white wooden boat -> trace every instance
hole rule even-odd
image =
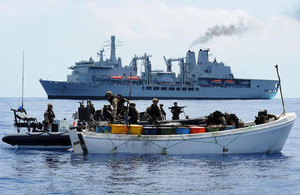
[[[78,136],[75,129],[68,128],[74,153],[81,153],[85,152],[90,153],[129,153],[152,154],[162,153],[163,154],[235,154],[258,153],[276,153],[281,151],[293,126],[296,117],[296,113],[285,113],[276,120],[256,126],[253,122],[247,124],[253,124],[242,128],[222,131],[191,134],[157,135],[138,135],[122,134],[100,133],[84,131]]]

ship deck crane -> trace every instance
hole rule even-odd
[[[134,68],[134,72],[135,70],[137,74],[137,60],[141,60],[142,61],[142,65],[146,66],[145,67],[145,75],[144,75],[146,78],[147,84],[150,84],[150,80],[151,66],[150,57],[152,57],[152,55],[147,55],[145,52],[144,56],[138,57],[139,56],[134,56],[131,62],[130,61],[130,66],[133,66]],[[142,69],[141,72],[141,74],[143,77],[142,73]]]
[[[163,56],[164,59],[167,67],[167,72],[172,72],[172,62],[178,61],[180,66],[180,73],[182,78],[181,79],[183,85],[185,82],[186,69],[185,67],[184,58],[171,58],[167,59],[165,58],[167,57]]]

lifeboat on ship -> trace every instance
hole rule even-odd
[[[222,80],[220,79],[215,79],[211,81],[212,83],[217,84],[221,84],[222,82]]]
[[[139,80],[139,77],[137,76],[133,76],[131,77],[127,77],[128,80]]]
[[[228,84],[234,84],[235,83],[234,80],[225,80],[225,82],[223,83]]]
[[[120,76],[111,76],[110,79],[118,80],[122,80],[123,78],[123,77],[119,75]]]

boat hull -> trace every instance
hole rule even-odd
[[[73,146],[71,146],[70,138],[67,132],[59,132],[55,133],[53,132],[49,133],[39,132],[33,132],[29,133],[21,132],[22,133],[17,133],[5,135],[2,139],[2,141],[13,146],[18,146],[18,148],[23,148],[44,149],[69,149]]]
[[[281,151],[291,130],[296,117],[296,113],[289,113],[282,117],[278,120],[260,125],[252,126],[245,128],[215,132],[210,132],[195,134],[173,135],[128,135],[104,133],[100,133],[86,132],[82,133],[82,138],[88,153],[129,153],[152,154],[162,153],[165,154],[236,154],[259,153],[277,153]]]
[[[125,85],[121,84],[103,84],[95,83],[82,83],[60,82],[56,81],[40,80],[41,83],[49,99],[104,99],[105,92],[109,90],[127,97],[129,91],[131,91],[131,96],[130,99],[151,99],[155,97],[161,99],[272,99],[276,94],[278,89],[277,86],[278,81],[272,80],[248,80],[252,83],[247,87],[205,87],[197,86],[193,87],[173,86],[166,86],[162,85],[158,87],[133,84],[131,90],[129,84]]]

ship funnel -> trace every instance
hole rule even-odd
[[[195,52],[194,54],[194,52],[189,50],[186,55],[186,64],[189,66],[196,66]]]
[[[197,65],[208,64],[209,61],[208,56],[209,49],[204,50],[200,49],[198,54],[198,58]]]
[[[116,49],[115,42],[115,36],[111,36],[111,52],[110,59],[111,63],[116,64],[117,64],[117,62],[115,50]]]

